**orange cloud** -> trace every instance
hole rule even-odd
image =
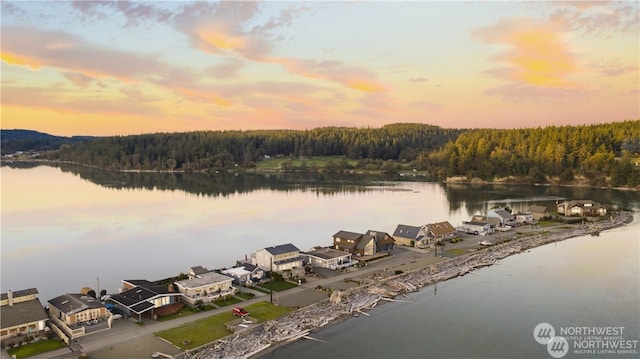
[[[27,56],[19,55],[11,52],[3,51],[0,55],[0,60],[8,64],[12,65],[25,66],[30,68],[34,70],[41,68],[40,67],[36,60]]]
[[[568,46],[563,42],[561,29],[553,23],[540,23],[534,19],[520,19],[501,20],[497,25],[477,30],[473,35],[488,43],[495,43],[508,46],[509,50],[501,55],[493,58],[493,60],[506,63],[508,68],[489,71],[496,75],[517,83],[549,88],[577,88],[581,86],[568,78],[579,71],[576,61]]]

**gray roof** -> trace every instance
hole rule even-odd
[[[201,266],[196,266],[188,268],[196,275],[200,275],[209,272],[210,270]]]
[[[393,234],[394,237],[400,237],[416,239],[418,238],[421,227],[406,225],[399,224]]]
[[[28,289],[20,290],[16,291],[12,291],[12,297],[15,299],[20,297],[32,295],[37,295],[39,291],[35,288],[30,288]],[[0,296],[0,300],[7,300],[8,298],[8,293],[1,293]]]
[[[49,319],[38,298],[30,300],[17,303],[11,306],[5,305],[0,307],[0,327],[3,329],[19,325]]]
[[[305,254],[305,255],[317,257],[323,259],[329,259],[338,258],[351,255],[350,253],[343,251],[331,248],[320,248],[313,251],[303,253]]]
[[[297,247],[290,243],[285,244],[272,247],[269,247],[263,248],[271,254],[275,256],[276,255],[293,252],[300,252],[300,251]]]
[[[72,293],[70,294],[64,294],[48,301],[50,305],[58,309],[68,315],[76,313],[83,311],[87,309],[96,308],[101,308],[105,306],[98,300],[92,297],[78,293]]]
[[[191,288],[195,288],[208,285],[229,281],[233,281],[233,278],[219,273],[214,272],[210,272],[202,277],[175,282],[175,284],[182,287]]]

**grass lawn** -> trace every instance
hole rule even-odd
[[[452,255],[458,256],[461,255],[466,254],[467,252],[466,250],[459,248],[453,248],[455,249],[450,249],[446,251],[448,253]]]
[[[271,286],[273,283],[273,291],[278,292],[297,287],[297,284],[285,281],[275,281],[273,282],[268,282],[258,285],[260,286],[268,291],[271,290]]]
[[[225,328],[225,323],[229,322],[238,318],[229,311],[215,315],[174,328],[155,333],[155,335],[160,337],[169,341],[183,350],[191,349],[224,337],[232,333]],[[258,319],[258,322],[262,322],[277,318],[291,311],[292,308],[276,306],[266,301],[257,303],[244,307],[249,312],[251,317]]]
[[[220,307],[225,306],[236,304],[242,301],[243,300],[233,297],[231,297],[225,300],[215,300],[214,303],[215,304]]]
[[[162,322],[163,321],[167,321],[186,316],[194,314],[200,311],[196,308],[195,308],[185,305],[185,306],[178,311],[178,312],[165,316],[158,318],[157,320]]]
[[[246,300],[247,300],[251,299],[255,297],[255,294],[251,293],[243,292],[241,292],[235,295],[237,296]]]
[[[301,159],[297,157],[292,159],[291,157],[274,158],[258,161],[256,167],[258,169],[277,169],[282,168],[283,163],[287,162],[291,167],[300,167],[303,163],[308,167],[313,167],[322,168],[326,167],[329,162],[330,161],[337,164],[345,160],[352,166],[359,164],[357,160],[350,159],[340,156],[315,156]]]
[[[50,339],[32,343],[12,349],[7,350],[10,356],[14,355],[18,358],[24,358],[38,354],[39,354],[65,347],[65,345],[62,341],[55,339]]]

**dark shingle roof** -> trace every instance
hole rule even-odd
[[[394,237],[401,237],[408,238],[417,239],[420,231],[421,227],[406,225],[399,224],[393,234]]]
[[[132,306],[140,302],[145,301],[158,295],[156,292],[142,287],[135,287],[121,293],[112,295],[110,299],[118,302],[126,306]]]
[[[349,239],[357,241],[364,234],[341,230],[332,236],[335,238]]]
[[[48,319],[47,315],[38,298],[17,303],[11,306],[7,305],[0,307],[0,327],[4,329],[5,328],[11,327],[19,325]]]
[[[208,269],[201,266],[196,266],[188,268],[196,275],[202,275],[200,274],[208,273],[209,271]]]
[[[71,314],[80,312],[87,309],[94,308],[100,308],[104,306],[100,301],[92,297],[88,296],[78,293],[73,293],[69,294],[64,294],[48,301],[52,307],[53,306],[66,314]]]
[[[351,253],[349,253],[339,250],[331,248],[318,248],[313,251],[307,252],[305,254],[328,260],[329,259],[338,258],[346,256],[347,256]]]
[[[278,245],[278,246],[263,248],[271,254],[275,256],[276,255],[293,252],[295,251],[299,252],[300,251],[297,247],[290,243],[286,243],[288,244]]]
[[[150,286],[154,285],[154,283],[144,279],[142,280],[124,280],[122,281],[130,284],[133,286],[147,287]]]

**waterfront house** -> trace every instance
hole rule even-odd
[[[607,214],[607,210],[600,203],[589,200],[573,200],[569,201],[565,201],[557,205],[557,210],[559,215],[570,216],[587,216],[592,217],[599,216],[603,216]]]
[[[515,216],[515,223],[520,224],[529,224],[534,223],[534,218],[532,214],[530,213],[516,213]]]
[[[504,227],[513,224],[514,216],[508,211],[504,208],[495,208],[490,210],[489,210],[486,215],[488,217],[495,218],[499,219],[500,223],[500,227]]]
[[[184,305],[178,301],[182,294],[174,290],[173,284],[166,285],[162,285],[144,280],[123,280],[124,291],[120,293],[112,295],[109,299],[118,309],[126,315],[136,316],[140,322],[143,314],[155,320],[159,317],[174,313]]]
[[[390,235],[386,232],[373,230],[368,230],[364,235],[369,235],[373,237],[375,241],[376,252],[391,251],[393,248],[395,243],[395,239]]]
[[[470,221],[471,222],[476,222],[488,224],[494,229],[500,227],[500,219],[493,217],[489,217],[482,215],[473,215]]]
[[[209,273],[201,274],[199,277],[176,282],[174,282],[182,296],[183,301],[191,305],[195,305],[199,302],[206,303],[211,302],[219,298],[225,298],[234,295],[238,289],[232,286],[233,278],[216,272],[207,272]]]
[[[221,273],[228,276],[234,278],[234,283],[241,285],[250,286],[258,282],[262,281],[265,277],[265,271],[261,268],[257,266],[253,265],[249,263],[241,263],[241,264],[233,268],[222,270]]]
[[[494,230],[489,223],[469,221],[463,221],[462,226],[458,227],[457,231],[464,232],[474,234],[485,235],[490,234],[494,232]]]
[[[369,230],[364,234],[346,231],[340,231],[333,235],[335,249],[345,251],[355,255],[362,256],[374,255],[375,254],[384,251],[389,251],[393,248],[395,241],[392,236],[385,232]]]
[[[79,293],[70,293],[61,295],[48,301],[49,305],[49,317],[52,325],[52,329],[67,343],[76,338],[99,331],[110,329],[112,321],[112,315],[103,303],[92,297]]]
[[[429,242],[438,242],[446,240],[450,240],[456,236],[457,232],[456,228],[451,225],[447,220],[443,222],[439,222],[430,224],[427,225],[427,235],[430,240]]]
[[[38,292],[36,288],[31,288],[14,292],[10,290],[0,295],[0,324],[1,346],[4,348],[9,345],[16,345],[28,341],[45,337],[48,330],[47,323],[48,317],[40,301],[37,296]]]
[[[540,220],[546,217],[552,216],[551,215],[551,214],[548,207],[546,206],[536,205],[532,205],[529,207],[529,211],[535,220]]]
[[[425,228],[425,226],[417,227],[419,226],[414,226],[399,224],[393,233],[393,237],[395,241],[395,244],[405,246],[424,248],[428,247],[430,244],[430,238],[428,238]]]
[[[322,248],[318,247],[311,251],[300,253],[305,258],[307,263],[312,266],[326,268],[335,270],[348,267],[352,265],[352,254],[344,251],[332,248]]]
[[[302,258],[300,255],[300,250],[292,244],[288,243],[288,244],[281,245],[260,249],[255,252],[255,258],[256,262],[255,265],[267,271],[272,270],[276,272],[279,272],[296,268],[302,268]]]

